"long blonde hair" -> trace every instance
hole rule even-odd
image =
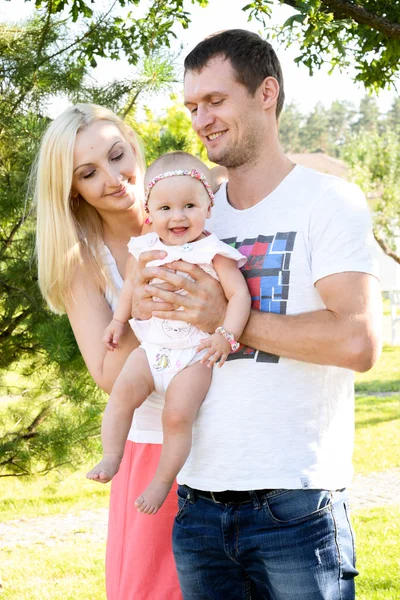
[[[70,296],[70,287],[76,267],[84,260],[87,264],[90,275],[103,291],[108,281],[108,276],[101,259],[101,245],[103,234],[101,217],[96,210],[80,196],[78,209],[74,210],[71,194],[75,142],[77,133],[97,121],[102,120],[115,124],[134,150],[140,169],[144,173],[144,159],[142,149],[138,139],[132,129],[110,110],[94,104],[76,104],[66,110],[50,124],[43,138],[35,166],[35,185],[34,198],[37,214],[36,250],[38,261],[38,277],[41,291],[53,312],[63,313]]]

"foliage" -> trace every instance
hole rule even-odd
[[[300,44],[301,52],[295,62],[306,64],[311,75],[324,64],[329,64],[331,71],[336,68],[347,70],[350,65],[354,65],[356,70],[355,80],[363,83],[365,87],[377,90],[395,84],[399,71],[400,43],[400,3],[387,0],[366,0],[362,2],[351,0],[280,0],[280,3],[294,8],[296,12],[280,27],[275,29],[275,34],[280,40],[289,45],[296,41]],[[266,26],[266,17],[270,16],[275,5],[274,0],[254,0],[242,10],[249,10],[249,18],[256,17]]]
[[[183,103],[175,94],[171,94],[170,98],[171,102],[170,106],[166,108],[162,115],[156,118],[149,107],[145,107],[145,119],[136,123],[136,129],[142,137],[146,151],[146,157],[148,165],[159,156],[164,153],[174,150],[180,150],[189,152],[200,157],[203,161],[207,162],[206,150],[191,127],[191,121],[189,116],[187,110],[183,108]]]
[[[0,25],[0,335],[1,351],[0,360],[2,395],[9,394],[19,399],[1,417],[0,442],[0,476],[23,475],[81,462],[98,447],[100,416],[104,403],[104,395],[95,386],[85,367],[66,317],[52,315],[43,302],[38,288],[34,252],[34,218],[27,178],[43,132],[49,122],[47,107],[54,98],[66,97],[71,101],[93,101],[110,106],[127,118],[134,119],[135,104],[139,95],[168,87],[174,79],[173,62],[161,52],[154,53],[154,47],[169,39],[169,28],[159,37],[157,32],[164,22],[161,16],[154,29],[158,41],[141,39],[144,55],[134,77],[100,86],[96,84],[92,66],[97,56],[119,57],[115,30],[106,28],[116,19],[111,10],[105,15],[53,15],[54,11],[66,4],[62,2],[38,2],[39,9],[31,20],[17,26]],[[139,41],[124,51],[132,65],[138,60]],[[4,373],[16,368],[23,375],[15,386]],[[76,20],[76,29],[69,28],[70,20]],[[129,36],[123,26],[119,34]]]
[[[257,18],[268,32],[269,27],[267,19],[273,14],[279,16],[279,5],[285,5],[294,9],[294,13],[283,24],[274,30],[274,35],[289,46],[296,40],[300,45],[300,54],[295,61],[306,65],[311,74],[326,63],[332,70],[336,68],[347,70],[351,64],[356,68],[355,80],[363,83],[368,88],[377,90],[395,84],[399,71],[400,45],[400,3],[387,0],[365,0],[361,2],[350,0],[254,0],[243,7],[250,20]],[[35,0],[36,9],[46,12],[49,17],[68,14],[68,19],[81,24],[79,57],[94,66],[99,57],[117,58],[124,52],[132,64],[136,64],[141,48],[153,49],[170,45],[170,39],[177,36],[173,28],[176,22],[187,28],[190,23],[190,12],[184,9],[184,0],[154,0],[148,4],[147,11],[141,19],[134,16],[147,4],[138,0],[115,0],[112,4],[108,15],[95,15],[92,0]],[[207,6],[213,0],[191,0],[192,4]],[[118,4],[121,10],[113,11]]]
[[[337,158],[342,158],[349,167],[349,177],[361,187],[372,204],[374,216],[374,236],[386,254],[400,264],[400,99],[396,97],[387,115],[381,115],[375,97],[363,96],[357,111],[351,104],[334,101],[328,109],[318,102],[310,114],[306,115],[302,114],[294,103],[289,104],[283,111],[279,125],[281,142],[286,152],[308,153],[321,151]]]
[[[393,258],[400,264],[400,171],[400,143],[399,138],[400,126],[392,128],[389,125],[380,131],[378,127],[364,130],[350,138],[344,147],[343,158],[349,164],[351,171],[351,176],[370,197],[375,198],[374,213],[374,231],[376,239],[386,253]]]
[[[166,89],[175,80],[173,60],[163,52],[177,35],[176,25],[188,28],[191,18],[183,0],[155,0],[149,3],[138,0],[115,0],[101,13],[92,0],[35,0],[35,15],[26,23],[0,26],[0,341],[1,345],[0,370],[14,369],[18,362],[25,377],[17,389],[11,386],[9,377],[0,381],[3,392],[19,398],[4,416],[0,439],[0,476],[25,474],[34,471],[45,472],[57,466],[78,462],[97,447],[100,414],[104,399],[87,374],[66,318],[51,315],[39,295],[34,257],[34,225],[27,180],[40,138],[49,121],[48,108],[55,98],[73,101],[92,101],[109,106],[132,123],[136,122],[135,108],[138,97],[155,90]],[[288,43],[298,34],[302,45],[302,55],[299,59],[313,69],[324,60],[343,67],[353,58],[359,68],[359,79],[373,87],[382,87],[394,80],[398,67],[398,3],[370,0],[364,3],[367,13],[360,16],[358,3],[333,1],[311,0],[296,2],[283,1],[297,10],[280,34]],[[354,123],[351,109],[340,103],[327,110],[320,106],[309,117],[303,117],[292,106],[292,121],[288,110],[282,117],[281,128],[286,127],[285,145],[290,143],[290,131],[296,131],[295,149],[322,149],[338,156]],[[175,104],[157,119],[148,108],[146,122],[138,125],[147,146],[149,162],[161,152],[173,149],[186,149],[205,158],[203,150],[192,132],[188,115]],[[387,244],[398,215],[395,184],[398,173],[396,160],[389,160],[387,148],[397,140],[389,136],[399,119],[400,105],[396,103],[387,117],[387,129],[372,129],[369,135],[379,136],[380,154],[386,166],[394,165],[389,177],[376,161],[367,161],[363,185],[378,190],[380,182],[385,184],[385,194],[381,196],[382,212],[388,214],[378,227]],[[96,67],[102,59],[116,60],[124,57],[135,70],[128,73],[124,79],[101,85],[97,81]],[[243,8],[250,18],[268,16],[277,1],[257,0]],[[207,6],[209,0],[192,0],[192,4]],[[348,150],[349,158],[360,152],[354,140],[354,151]],[[364,135],[365,122],[359,122],[359,135]]]

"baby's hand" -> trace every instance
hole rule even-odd
[[[199,352],[208,347],[209,349],[201,360],[200,362],[204,364],[207,363],[207,367],[212,367],[218,359],[220,359],[218,367],[222,367],[231,351],[231,347],[230,344],[226,338],[220,334],[215,333],[209,337],[202,340],[196,351]]]
[[[114,318],[107,327],[104,333],[103,338],[103,342],[106,347],[109,351],[113,351],[114,349],[118,348],[118,344],[119,340],[123,333],[126,324]]]

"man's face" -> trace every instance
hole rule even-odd
[[[191,114],[192,126],[206,147],[208,156],[211,161],[232,169],[255,161],[262,150],[262,146],[265,142],[266,118],[262,103],[262,93],[258,89],[253,98],[249,93],[246,87],[236,80],[235,72],[230,62],[222,57],[215,57],[200,71],[188,71],[185,75],[184,86],[185,104]]]

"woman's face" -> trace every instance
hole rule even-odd
[[[137,200],[143,200],[143,178],[132,147],[115,124],[100,119],[77,134],[74,155],[72,194],[79,194],[100,213],[117,212],[130,209]]]

